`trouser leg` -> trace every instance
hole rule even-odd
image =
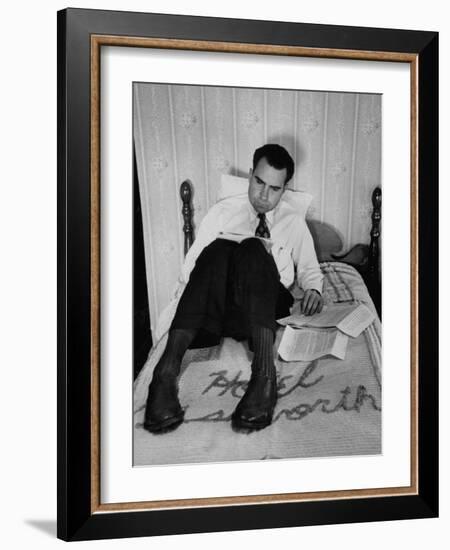
[[[231,272],[232,279],[233,297],[231,301],[231,310],[228,310],[226,332],[230,331],[236,325],[242,330],[247,338],[251,337],[253,325],[268,328],[275,334],[276,328],[276,319],[289,314],[289,309],[293,302],[293,298],[289,292],[280,282],[280,277],[274,260],[271,254],[267,252],[264,245],[259,239],[250,238],[241,242],[240,246],[234,250]],[[240,314],[240,322],[236,323]]]
[[[169,334],[168,344],[162,358],[156,367],[149,389],[144,425],[148,430],[156,433],[175,428],[183,421],[184,413],[178,400],[177,379],[182,357],[187,347],[201,347],[218,344],[221,336],[232,336],[238,339],[248,338],[255,352],[252,364],[252,377],[247,391],[233,415],[233,426],[238,429],[260,429],[270,424],[276,400],[276,379],[273,358],[273,340],[277,317],[286,315],[292,302],[292,295],[279,283],[279,275],[274,260],[259,240],[250,238],[240,244],[220,239],[216,240],[203,250],[198,259],[179,303]]]
[[[177,428],[183,422],[184,413],[178,398],[177,380],[183,355],[188,347],[200,347],[195,345],[195,338],[201,332],[215,339],[207,341],[207,346],[218,343],[222,330],[222,324],[225,317],[226,300],[229,293],[227,287],[230,279],[228,275],[231,255],[236,244],[221,240],[217,240],[206,248],[199,257],[180,301],[169,332],[166,348],[154,371],[152,380],[149,387],[144,420],[144,427],[154,433],[160,433]]]
[[[260,240],[251,238],[243,241],[239,244],[222,239],[217,239],[202,251],[190,276],[189,281],[180,300],[171,328],[198,328],[198,333],[190,348],[205,347],[218,344],[221,336],[231,336],[238,340],[251,337],[251,327],[255,324],[269,328],[274,333],[276,329],[275,319],[287,315],[294,299],[279,281],[280,277],[273,258],[266,250]]]
[[[272,256],[266,250],[262,242],[257,239],[248,239],[234,252],[233,279],[234,301],[245,314],[246,329],[251,348],[254,352],[251,368],[251,377],[244,395],[232,415],[232,425],[234,430],[246,432],[261,429],[271,424],[277,397],[277,386],[273,347],[276,325],[276,318],[287,315],[293,299],[289,292],[280,284],[278,271]]]
[[[180,299],[177,310],[171,325],[171,330],[182,328],[198,328],[197,336],[192,343],[191,348],[212,346],[218,344],[222,335],[224,335],[224,326],[232,294],[231,286],[232,280],[230,273],[235,249],[239,247],[237,243],[223,239],[216,239],[202,251],[197,260],[186,287]]]

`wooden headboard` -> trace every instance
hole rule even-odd
[[[340,235],[333,226],[317,220],[307,219],[307,224],[310,230],[319,262],[332,261],[338,261],[346,263],[356,268],[363,277],[381,318],[381,292],[380,269],[380,235],[381,213],[381,187],[376,187],[372,194],[372,202],[373,208],[371,214],[370,244],[357,244],[342,255],[343,242]],[[191,203],[192,195],[192,183],[187,179],[180,185],[180,193],[183,205],[182,207],[184,240],[184,253],[187,253],[194,240],[194,233],[192,220],[193,216],[193,211]]]

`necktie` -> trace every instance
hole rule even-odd
[[[255,236],[270,239],[270,234],[266,221],[266,217],[264,213],[259,213],[258,216],[259,220],[260,220],[255,232]]]

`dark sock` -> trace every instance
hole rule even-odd
[[[169,331],[168,340],[164,352],[154,370],[154,376],[161,377],[173,376],[178,377],[182,360],[185,353],[197,333],[197,329],[173,329]]]
[[[274,339],[272,330],[268,328],[260,326],[253,326],[251,332],[254,355],[251,368],[252,368],[252,375],[261,375],[272,378],[276,376],[276,372],[273,354],[273,345]]]

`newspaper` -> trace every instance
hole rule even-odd
[[[310,361],[327,355],[331,355],[342,360],[345,358],[348,340],[347,336],[338,330],[322,330],[302,328],[302,329],[287,326],[285,330],[278,349],[278,353],[284,361]]]
[[[269,239],[260,237],[250,234],[244,234],[229,232],[220,232],[217,237],[219,238],[228,240],[240,243],[242,240],[250,238],[256,238],[262,241],[265,246],[267,251],[271,252],[270,251],[273,245],[273,241]]]
[[[337,328],[347,335],[353,337],[359,336],[375,319],[375,315],[369,308],[362,304],[356,305],[333,305],[325,306],[321,313],[309,316],[299,313],[294,313],[287,317],[278,320],[278,324],[296,327]]]

